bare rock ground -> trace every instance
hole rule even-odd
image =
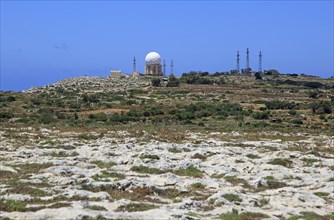
[[[169,143],[154,139],[137,138],[126,132],[112,132],[102,135],[92,133],[88,134],[42,129],[26,128],[28,129],[1,129],[0,138],[0,218],[21,219],[197,219],[216,219],[223,218],[226,213],[252,213],[258,218],[283,219],[302,217],[308,214],[325,219],[333,218],[334,182],[333,137],[322,135],[265,133],[255,140],[249,134],[229,133],[212,133],[202,134],[187,132],[187,139],[180,143]]]

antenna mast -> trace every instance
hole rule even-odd
[[[164,58],[163,65],[163,76],[166,76],[166,65],[165,60]]]
[[[249,50],[247,47],[246,54],[246,70],[248,73],[249,69]]]
[[[134,56],[133,61],[133,72],[136,72],[136,58]]]
[[[259,55],[259,67],[258,71],[261,72],[262,72],[262,54],[260,50]]]
[[[237,63],[236,68],[237,74],[240,74],[240,55],[238,50],[237,53]]]
[[[174,68],[173,60],[171,60],[171,68],[170,73],[172,76],[173,72],[173,66]]]

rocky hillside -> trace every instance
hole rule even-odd
[[[257,80],[253,77],[210,75],[202,76],[190,74],[174,81],[172,88],[162,85],[153,87],[149,78],[128,78],[114,79],[95,77],[84,77],[68,79],[49,85],[20,92],[0,92],[0,219],[185,219],[334,219],[333,207],[334,197],[334,104],[334,79],[322,79],[303,76],[276,75]]]

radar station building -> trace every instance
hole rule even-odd
[[[145,58],[145,75],[152,75],[161,76],[163,75],[162,70],[161,59],[160,55],[156,52],[151,52],[147,54]]]

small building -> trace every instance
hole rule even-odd
[[[111,70],[109,76],[111,78],[121,78],[122,75],[121,70]]]
[[[140,72],[136,71],[135,70],[132,74],[132,78],[138,79],[140,76]]]

